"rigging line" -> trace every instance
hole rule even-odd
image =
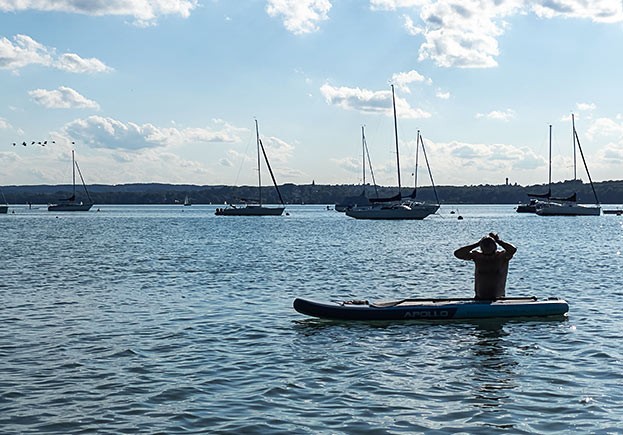
[[[93,203],[93,201],[88,191],[84,180],[80,170],[79,166],[77,162],[75,162],[75,165],[78,171],[83,187],[85,191],[90,202]]]
[[[261,139],[258,140],[258,141],[262,151],[266,164],[268,168],[274,185],[279,197],[281,204],[285,206],[284,202],[276,181],[274,175],[273,171],[270,164]]]
[[[593,184],[591,176],[589,172],[587,164],[582,150],[577,132],[574,127],[573,133],[576,139],[577,145],[580,152],[585,169],[587,173],[592,190],[594,194],[595,200],[598,205],[600,204],[597,195],[596,191]]]
[[[378,199],[379,195],[378,192],[378,187],[375,178],[371,162],[369,151],[367,144],[367,142],[364,135],[363,140],[363,141],[365,153],[367,157],[369,167],[375,191],[376,196]],[[364,187],[365,185],[365,177],[364,179]],[[365,165],[364,167],[364,174],[365,172]]]
[[[238,184],[240,177],[241,172],[247,156],[249,152],[249,147],[251,146],[251,142],[250,137],[247,142],[247,145],[243,154],[241,160],[239,167],[239,169],[234,182],[234,185],[238,185]]]
[[[422,149],[428,170],[429,175],[433,189],[434,194],[438,205],[440,204],[438,196],[433,178],[432,173],[427,156],[423,140],[421,135],[419,136]]]

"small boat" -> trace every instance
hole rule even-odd
[[[258,190],[259,199],[257,204],[248,204],[243,207],[238,207],[234,204],[230,204],[224,208],[217,208],[214,215],[221,216],[281,216],[285,208],[284,202],[278,187],[259,134],[259,129],[257,120],[255,120],[257,151]],[[263,155],[274,185],[281,203],[280,207],[270,207],[262,205],[262,187],[261,176],[260,149]]]
[[[470,298],[428,299],[407,299],[375,303],[371,303],[366,300],[356,300],[328,303],[323,303],[297,298],[293,302],[294,309],[299,313],[318,318],[333,320],[358,320],[362,321],[383,320],[431,320],[435,321],[459,319],[513,318],[534,317],[565,316],[570,308],[565,300],[558,298],[549,298],[541,300],[535,297],[518,297],[516,298],[501,298],[493,300],[477,300]]]
[[[603,212],[603,214],[613,214],[619,216],[623,215],[623,210],[621,209],[605,209],[601,212]]]
[[[76,211],[89,211],[94,204],[90,196],[80,170],[78,164],[74,158],[74,150],[72,150],[72,188],[73,186],[72,196],[68,198],[59,200],[59,202],[55,204],[50,204],[48,207],[48,211],[61,211],[65,212]],[[87,196],[88,200],[87,202],[76,200],[76,185],[75,174],[77,168],[83,187]]]
[[[185,196],[187,197],[185,197],[183,205],[186,206],[191,206],[192,204],[192,203],[188,195]]]

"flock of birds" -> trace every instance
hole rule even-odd
[[[43,146],[44,146],[49,143],[48,142],[48,141],[39,142],[33,141],[32,140],[31,145],[37,144]],[[25,146],[29,145],[25,141],[20,144],[24,146]],[[15,146],[18,144],[16,143],[11,144],[14,146]],[[55,141],[51,141],[50,143],[55,143]]]

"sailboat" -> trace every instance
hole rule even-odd
[[[257,119],[255,121],[257,152],[258,189],[259,200],[257,204],[247,204],[243,207],[238,207],[235,205],[231,204],[224,208],[217,208],[215,214],[219,216],[281,216],[285,208],[285,205],[278,187],[271,167],[266,153],[259,135],[259,129]],[[261,165],[260,150],[263,155],[281,204],[281,206],[275,207],[270,207],[262,205],[262,192]]]
[[[584,165],[594,196],[596,205],[590,206],[577,204],[577,197],[576,193],[564,198],[557,198],[549,196],[547,200],[539,203],[536,208],[536,214],[540,216],[599,216],[601,213],[601,208],[588,168],[575,127],[574,116],[572,113],[572,131],[574,151],[574,179],[576,179],[576,160],[575,155],[576,145],[580,152]],[[549,155],[549,192],[551,192],[551,162],[552,164],[551,130],[552,126],[550,124]]]
[[[184,201],[183,205],[186,206],[191,206],[192,204],[192,203],[188,195],[186,195]]]
[[[395,98],[394,86],[391,84],[392,96],[392,102],[394,121],[394,130],[396,153],[398,188],[398,193],[392,197],[388,198],[370,198],[371,205],[359,206],[352,207],[344,212],[348,216],[357,219],[382,220],[420,220],[436,212],[439,208],[439,202],[437,199],[437,204],[428,204],[414,200],[417,189],[417,183],[412,195],[403,201],[401,190],[399,147]],[[415,150],[423,143],[418,131],[418,143]],[[429,165],[429,174],[431,174]]]
[[[93,202],[90,196],[80,170],[77,162],[75,161],[74,150],[72,150],[72,196],[68,198],[59,200],[59,202],[55,204],[48,204],[48,211],[89,211],[93,204]],[[84,189],[88,199],[88,202],[78,201],[76,199],[76,183],[75,176],[76,170],[77,169]]]
[[[0,204],[0,214],[7,214],[8,212],[8,208],[9,206],[3,191],[0,188],[0,193],[4,202],[4,204]]]
[[[363,189],[360,195],[356,196],[350,196],[343,198],[340,202],[335,204],[335,210],[339,212],[344,212],[349,208],[357,206],[366,206],[371,204],[366,191],[366,156],[376,194],[377,199],[378,197],[378,192],[376,183],[373,172],[365,135],[365,126],[361,126],[362,144],[362,183]]]

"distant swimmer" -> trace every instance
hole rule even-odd
[[[454,252],[455,257],[464,260],[472,260],[475,264],[475,299],[488,300],[505,297],[505,288],[508,271],[508,266],[509,262],[517,251],[516,247],[509,243],[502,241],[496,233],[491,233],[473,244],[462,247]],[[498,250],[498,246],[503,249]]]

